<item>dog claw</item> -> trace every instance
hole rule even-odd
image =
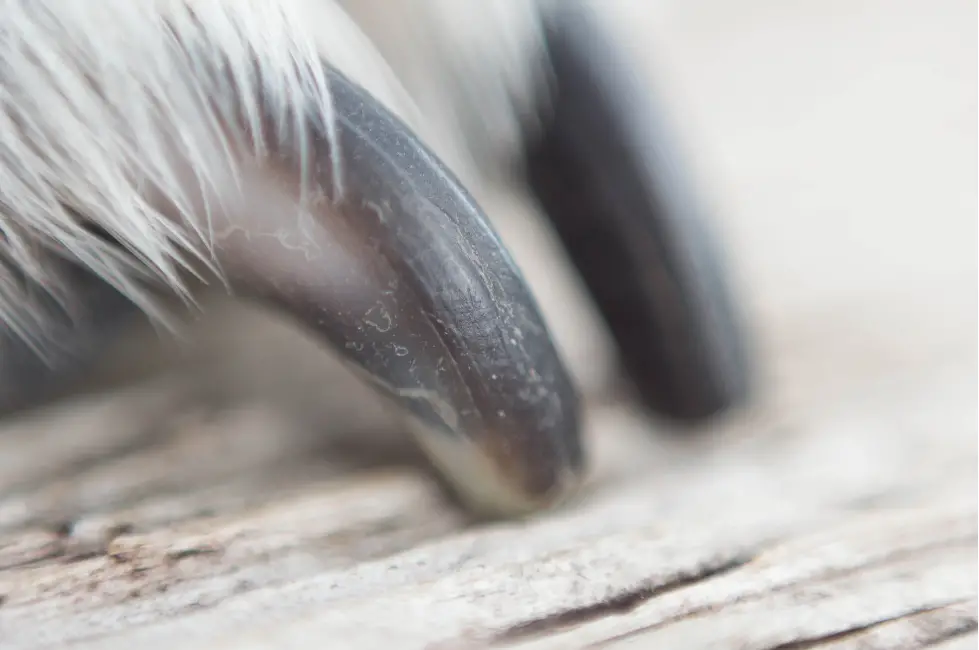
[[[528,181],[611,331],[625,369],[643,401],[656,413],[676,421],[700,421],[745,403],[751,391],[752,375],[743,325],[726,278],[722,250],[712,238],[704,211],[685,179],[677,174],[678,160],[648,88],[638,82],[634,69],[584,3],[569,1],[551,13],[546,23],[546,50],[553,70],[550,109],[542,130],[525,152]]]

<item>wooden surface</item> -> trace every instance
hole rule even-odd
[[[266,345],[236,360],[235,376],[271,375],[274,356],[319,407],[297,417],[297,403],[217,398],[166,381],[7,424],[0,434],[0,648],[300,648],[465,648],[475,647],[548,648],[975,648],[977,644],[976,95],[976,7],[966,0],[805,0],[798,2],[704,0],[659,4],[610,2],[633,43],[658,43],[648,60],[671,86],[719,205],[757,327],[766,390],[756,409],[697,438],[680,438],[595,389],[587,425],[594,470],[580,497],[566,508],[529,521],[473,527],[446,503],[424,473],[402,459],[390,419],[354,415],[364,397],[333,371],[299,369],[304,347],[287,360]],[[566,345],[575,340],[575,316],[547,306]],[[538,284],[548,269],[529,269]]]

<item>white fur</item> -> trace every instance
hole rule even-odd
[[[70,305],[70,296],[59,296],[57,278],[51,278],[47,255],[61,253],[89,267],[149,311],[153,309],[139,284],[144,274],[159,278],[177,293],[186,293],[182,276],[197,259],[210,266],[207,215],[196,214],[177,159],[185,161],[202,188],[208,184],[212,151],[248,148],[261,158],[265,144],[260,122],[259,87],[268,93],[276,120],[272,128],[303,128],[298,116],[311,98],[318,98],[327,111],[330,103],[320,69],[314,65],[316,47],[293,3],[203,1],[194,3],[138,0],[4,0],[0,5],[0,162],[0,182],[3,204],[0,226],[5,239],[0,280],[0,312],[9,326],[26,337],[37,334],[44,319],[16,279],[17,269]],[[108,231],[130,254],[124,254],[85,229],[88,221]],[[164,214],[163,205],[172,207],[178,219]],[[149,202],[148,194],[157,194],[161,201]]]

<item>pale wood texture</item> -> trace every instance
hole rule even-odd
[[[931,647],[958,650],[977,646],[976,97],[976,6],[967,0],[836,0],[645,3],[614,1],[627,41],[649,46],[649,61],[671,89],[716,195],[759,331],[766,392],[754,411],[694,439],[672,437],[619,400],[594,398],[587,427],[595,468],[579,500],[533,521],[469,526],[422,473],[400,460],[391,421],[380,414],[368,423],[355,414],[365,398],[315,356],[304,376],[305,347],[284,362],[269,338],[230,373],[268,386],[284,380],[271,369],[274,357],[295,374],[289,388],[309,397],[277,404],[201,397],[186,384],[162,382],[6,425],[0,436],[0,648],[377,648],[638,648],[867,649]],[[551,318],[566,323],[576,319],[559,305],[548,308]],[[530,269],[539,284],[549,271]]]

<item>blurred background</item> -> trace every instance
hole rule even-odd
[[[713,190],[719,220],[743,278],[770,369],[770,387],[794,402],[845,399],[858,383],[906,378],[920,380],[949,366],[976,367],[976,4],[954,0],[925,4],[912,1],[750,1],[735,4],[702,0],[660,3],[643,13],[636,2],[613,2],[628,38],[654,52],[648,59],[668,81],[685,128]]]

